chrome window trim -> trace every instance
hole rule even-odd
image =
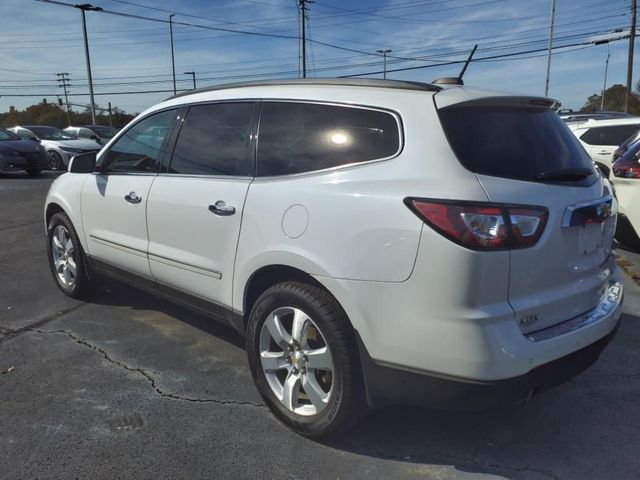
[[[234,180],[238,181],[243,180],[248,180],[250,181],[254,178],[250,176],[237,176],[198,174],[186,174],[174,173],[163,172],[156,174],[158,177],[179,178],[194,178],[223,180]]]
[[[262,103],[292,103],[322,105],[357,109],[381,112],[393,116],[396,122],[399,139],[398,150],[392,155],[385,157],[377,158],[361,162],[354,162],[318,170],[279,175],[259,176],[256,167],[256,172],[255,181],[281,179],[285,179],[295,177],[329,173],[338,170],[387,161],[397,157],[402,153],[405,145],[405,134],[402,119],[399,113],[395,110],[367,105],[342,102],[287,98],[285,99],[275,98],[262,99]],[[260,140],[260,125],[262,121],[262,112],[261,110],[258,125],[256,152],[257,152],[256,162],[258,167],[260,162],[259,154],[260,150],[259,144]]]

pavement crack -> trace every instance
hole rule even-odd
[[[15,338],[24,333],[32,331],[52,321],[60,318],[86,305],[86,303],[79,303],[72,306],[47,315],[32,323],[17,329],[9,329],[4,327],[0,327],[0,331],[4,336],[0,338],[0,343]]]
[[[145,370],[141,368],[132,367],[121,361],[114,358],[106,351],[100,347],[91,343],[84,339],[66,330],[44,330],[33,328],[30,331],[46,334],[61,334],[65,335],[73,341],[78,344],[100,353],[107,361],[128,371],[136,373],[144,377],[151,385],[156,392],[163,397],[196,403],[211,403],[221,405],[250,406],[260,408],[265,408],[264,404],[258,402],[246,401],[225,400],[214,398],[195,398],[166,391],[161,388],[155,378]]]

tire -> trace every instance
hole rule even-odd
[[[30,176],[34,177],[40,175],[41,171],[40,169],[27,169],[26,171]]]
[[[366,406],[359,359],[352,329],[345,313],[336,300],[326,291],[311,285],[295,282],[284,282],[267,289],[258,299],[252,309],[247,327],[247,350],[251,373],[261,396],[278,419],[298,433],[308,437],[328,436],[353,425],[363,416]],[[293,333],[294,323],[301,326],[296,330],[301,334]]]
[[[66,214],[60,212],[53,215],[48,225],[47,250],[50,268],[57,286],[67,296],[78,299],[88,299],[96,290],[97,279],[93,275],[89,276],[84,253],[76,232],[70,220]]]
[[[49,151],[49,166],[51,170],[56,171],[60,171],[64,169],[65,165],[62,156],[58,153],[54,151]]]

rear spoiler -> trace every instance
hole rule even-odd
[[[446,102],[448,101],[439,102],[440,98],[437,92],[433,97],[437,107],[440,109],[464,107],[510,107],[533,108],[548,110],[553,109],[558,103],[556,100],[544,97],[528,96],[492,96],[476,98],[459,102]],[[438,105],[439,103],[443,103],[443,105]]]

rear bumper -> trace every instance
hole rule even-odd
[[[615,335],[618,324],[611,333],[590,345],[554,361],[539,366],[520,376],[508,379],[492,381],[480,381],[422,372],[413,372],[379,364],[372,360],[358,336],[358,341],[367,394],[367,401],[372,408],[379,408],[391,404],[414,405],[431,408],[462,411],[478,411],[528,398],[536,394],[567,381],[590,367]]]

